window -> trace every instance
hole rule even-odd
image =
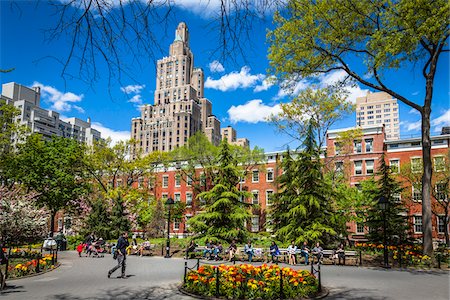
[[[271,206],[273,203],[273,190],[267,190],[266,193],[266,206]]]
[[[422,158],[418,157],[414,158],[411,158],[411,171],[415,173],[421,172],[422,170]]]
[[[445,231],[445,216],[437,216],[437,223],[438,233],[444,233]]]
[[[174,193],[174,201],[176,202],[180,202],[181,200],[181,194],[179,193]]]
[[[373,139],[367,139],[366,138],[365,143],[366,152],[373,152]]]
[[[362,153],[362,142],[360,141],[354,141],[354,153]]]
[[[242,183],[245,183],[245,175],[241,176],[240,177],[240,181],[238,182]]]
[[[192,215],[186,215],[185,218],[186,218],[185,227],[187,230],[190,226],[189,221],[192,217]]]
[[[252,221],[252,225],[251,230],[253,232],[258,232],[259,230],[259,216],[255,215],[257,216],[252,216],[251,221]]]
[[[180,225],[180,221],[178,220],[174,220],[173,230],[179,230],[180,228],[179,229]]]
[[[414,216],[414,232],[417,233],[422,233],[422,216]]]
[[[274,170],[272,169],[267,169],[266,180],[268,182],[272,182],[274,179]]]
[[[415,183],[417,184],[413,184],[412,189],[412,195],[413,201],[422,201],[422,188],[420,183]]]
[[[436,156],[433,158],[434,162],[434,170],[437,172],[445,171],[445,160],[444,156]]]
[[[259,191],[258,191],[254,190],[256,191],[252,191],[252,204],[259,204]]]
[[[343,175],[344,168],[343,163],[342,161],[338,162],[335,162],[335,170],[336,174],[341,175]]]
[[[193,174],[187,174],[186,182],[187,186],[191,186],[193,181],[192,176],[193,178]]]
[[[442,183],[437,183],[435,187],[435,198],[438,200],[446,200],[447,198],[447,184],[444,182],[440,182]]]
[[[168,175],[164,175],[162,178],[162,187],[164,188],[168,188],[168,182],[169,180]]]
[[[257,170],[253,170],[252,173],[252,182],[259,182],[259,171]]]
[[[201,173],[200,176],[200,182],[201,186],[206,188],[206,182],[207,184],[206,179],[206,175],[203,173]]]
[[[362,175],[362,161],[354,161],[355,176],[356,175]]]
[[[356,233],[359,234],[364,234],[364,225],[360,223],[357,223],[356,229]]]
[[[340,147],[342,147],[341,143],[337,142],[334,143],[335,149],[335,155],[340,155],[342,148]]]
[[[175,174],[175,187],[180,187],[181,185],[181,175],[177,174],[176,176]]]
[[[161,198],[164,204],[166,202],[168,198],[168,194],[167,193],[163,193],[161,196]]]
[[[398,159],[393,159],[389,161],[390,167],[391,170],[393,174],[399,173],[400,167],[400,160]]]
[[[374,160],[366,160],[366,174],[373,174],[374,172]]]
[[[188,207],[192,206],[192,194],[191,192],[187,192],[186,195],[186,206],[188,206]]]

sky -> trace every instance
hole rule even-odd
[[[15,82],[27,86],[41,86],[41,107],[59,112],[64,117],[90,118],[94,128],[100,130],[103,137],[111,137],[113,141],[130,138],[131,118],[140,116],[139,106],[143,104],[153,104],[153,93],[155,89],[155,60],[150,57],[139,57],[138,61],[126,53],[121,53],[121,59],[126,64],[131,76],[109,82],[108,71],[104,64],[98,64],[99,78],[87,82],[74,76],[62,78],[61,73],[63,68],[60,62],[65,60],[70,50],[69,38],[50,39],[49,30],[58,24],[58,18],[53,7],[45,1],[2,1],[0,3],[0,69],[15,69],[10,73],[0,73],[0,83]],[[190,34],[190,46],[194,56],[194,64],[205,71],[205,96],[213,103],[213,113],[222,123],[222,127],[230,125],[236,129],[238,137],[248,137],[251,147],[258,146],[267,151],[279,151],[289,146],[294,149],[299,143],[280,132],[265,119],[270,115],[279,111],[279,104],[289,102],[291,95],[285,90],[269,83],[267,71],[269,67],[267,56],[269,46],[266,41],[266,31],[274,28],[268,11],[266,21],[255,22],[251,32],[251,41],[243,44],[244,58],[224,59],[216,52],[218,35],[213,18],[218,8],[218,1],[174,0],[170,23],[154,27],[154,35],[163,50],[155,49],[156,60],[167,55],[178,23],[182,21],[187,24]],[[432,135],[439,134],[442,126],[450,126],[449,55],[441,55],[435,80],[431,119]],[[387,82],[402,94],[422,105],[425,92],[420,68],[410,66],[386,74]],[[399,101],[401,137],[420,136],[420,114]],[[357,97],[365,95],[370,89],[364,85],[348,86],[348,101],[354,102]],[[319,85],[326,85],[344,77],[344,73],[339,71],[319,77]],[[332,128],[342,128],[355,126],[355,112],[338,121]],[[300,80],[296,85],[296,93],[312,84],[307,80]],[[73,67],[69,71],[76,75],[77,68]]]

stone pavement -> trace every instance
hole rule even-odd
[[[115,263],[110,254],[102,258],[79,258],[74,250],[60,253],[59,258],[62,265],[54,271],[41,275],[7,282],[10,287],[0,294],[0,300],[25,299],[73,300],[84,299],[157,299],[179,300],[192,299],[179,293],[177,287],[182,280],[184,269],[184,260],[177,258],[165,259],[161,257],[128,257],[127,273],[129,277],[125,279],[116,278],[121,274],[117,270],[109,280],[106,273]],[[322,266],[322,284],[330,289],[330,294],[326,299],[366,299],[370,300],[397,299],[413,300],[418,299],[449,299],[449,272],[441,271],[407,271],[375,269],[345,266]],[[190,259],[189,266],[193,266],[196,262]]]

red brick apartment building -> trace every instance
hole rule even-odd
[[[358,134],[354,137],[350,136],[350,140],[347,145],[340,146],[342,133],[355,128],[331,130],[327,133],[326,146],[327,157],[325,161],[328,168],[333,167],[338,171],[347,172],[350,186],[358,186],[360,181],[370,178],[377,172],[380,158],[382,153],[386,153],[386,158],[391,166],[396,166],[398,171],[403,165],[409,164],[416,168],[421,165],[421,142],[420,138],[405,139],[386,141],[384,127],[378,127],[362,128],[358,129]],[[266,162],[264,166],[251,170],[239,185],[241,189],[250,192],[253,196],[247,200],[259,205],[260,209],[253,211],[253,215],[249,229],[255,232],[265,230],[266,210],[270,205],[269,195],[277,191],[275,180],[282,172],[277,163],[282,159],[283,152],[266,153]],[[156,197],[165,199],[171,197],[176,201],[186,202],[187,207],[184,219],[171,225],[171,231],[174,236],[187,236],[186,221],[196,213],[196,194],[186,178],[185,174],[181,174],[175,167],[158,170],[153,190]],[[421,211],[420,190],[412,186],[409,182],[402,180],[406,192],[398,197],[410,198],[411,201],[407,201],[413,238],[421,238]],[[432,157],[435,162],[448,159],[450,134],[432,136]],[[364,240],[364,235],[368,229],[362,224],[348,224],[351,240]],[[433,216],[433,237],[437,240],[443,240],[443,224],[440,218]],[[203,172],[200,168],[196,171],[198,176]],[[142,180],[139,184],[145,184]],[[434,197],[431,201],[437,201]]]

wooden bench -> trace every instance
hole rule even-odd
[[[347,260],[351,259],[354,263],[354,265],[358,265],[359,259],[359,254],[357,251],[349,250],[345,250],[345,255],[344,259],[342,263],[345,265]],[[335,258],[333,254],[335,253],[335,250],[330,250],[326,249],[328,250],[323,250],[323,262],[326,262],[331,264],[335,264],[339,262],[338,258]],[[314,255],[312,255],[312,258],[314,258]]]
[[[143,249],[142,252],[142,256],[151,256],[155,253],[152,252],[156,249],[156,244],[150,244],[149,249]],[[137,255],[140,255],[139,250],[142,245],[139,245],[138,249],[137,250]]]

